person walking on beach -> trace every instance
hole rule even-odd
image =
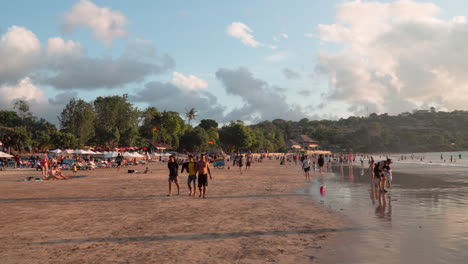
[[[303,159],[302,164],[303,162],[303,168],[305,175],[306,180],[309,180],[310,178],[310,161],[307,156]]]
[[[172,182],[174,182],[177,188],[178,194],[179,196],[180,192],[180,189],[178,181],[178,163],[177,163],[174,155],[171,155],[169,159],[168,165],[169,173],[169,181],[168,179],[169,187],[169,194],[166,196],[171,196],[172,194]]]
[[[323,169],[325,162],[323,154],[320,154],[318,159],[317,162],[317,163],[319,167],[320,174],[323,174]]]
[[[118,155],[115,160],[117,164],[117,168],[120,170],[122,163],[123,158],[121,154],[122,153],[118,153]]]
[[[201,161],[198,161],[196,166],[196,170],[198,174],[199,197],[205,198],[206,196],[206,192],[208,184],[208,174],[211,180],[212,179],[211,170],[210,172],[209,164],[206,159],[206,155],[202,153],[200,160]]]
[[[195,196],[196,192],[196,180],[197,178],[196,173],[197,175],[196,165],[197,165],[195,161],[194,162],[194,158],[191,154],[189,157],[189,161],[184,163],[182,166],[181,173],[183,173],[185,169],[188,173],[188,179],[187,183],[189,190],[189,196]],[[191,185],[193,182],[193,193]]]
[[[243,155],[239,155],[238,158],[237,163],[239,167],[240,174],[242,174],[243,166]]]
[[[252,161],[252,155],[250,154],[251,155],[247,155],[246,158],[246,165],[245,172],[250,169]]]

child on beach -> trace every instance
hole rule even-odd
[[[77,167],[75,163],[73,166],[73,173],[76,174],[77,172]]]

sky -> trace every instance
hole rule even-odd
[[[467,110],[468,102],[468,38],[468,2],[460,0],[420,1],[401,0],[395,1],[292,0],[184,1],[107,1],[74,0],[14,1],[0,0],[0,109],[12,110],[14,102],[21,99],[29,103],[34,114],[58,124],[57,117],[72,97],[91,102],[97,97],[128,94],[129,100],[140,110],[152,105],[160,110],[177,111],[183,116],[187,109],[196,108],[199,119],[213,119],[223,124],[236,119],[252,123],[279,118],[291,120],[310,119],[336,119],[378,113],[394,114],[433,107],[442,111]]]

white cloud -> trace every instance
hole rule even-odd
[[[250,33],[253,33],[253,30],[245,24],[241,22],[232,22],[226,29],[226,33],[231,36],[235,38],[240,39],[243,44],[247,46],[253,47],[257,47],[261,46],[261,43],[255,40],[254,36]]]
[[[55,38],[50,38],[48,39],[47,50],[47,55],[52,56],[71,56],[75,57],[80,56],[83,54],[83,49],[80,43],[78,43],[71,41],[66,41],[59,37],[53,37]]]
[[[177,72],[173,72],[173,77],[171,80],[171,82],[180,88],[193,91],[205,89],[209,86],[208,85],[206,81],[196,76],[192,75],[185,76],[182,74]]]
[[[110,46],[115,38],[124,37],[127,35],[126,27],[127,23],[127,19],[125,15],[118,11],[112,10],[107,7],[99,7],[90,1],[86,0],[81,0],[72,7],[70,11],[66,12],[63,16],[64,23],[62,25],[62,30],[66,32],[73,31],[75,28],[82,27],[90,28],[92,30],[94,37],[103,42],[106,46]]]
[[[33,84],[29,77],[25,77],[25,78],[21,80],[17,83],[12,85],[8,85],[0,86],[0,94],[2,94],[1,99],[1,104],[8,105],[12,104],[12,102],[21,99],[26,101],[30,101],[37,100],[35,101],[45,102],[44,92],[40,88]]]
[[[255,39],[253,35],[253,31],[250,27],[245,24],[241,22],[234,22],[227,26],[227,27],[225,31],[228,35],[235,38],[240,40],[243,44],[247,46],[256,48],[259,47],[267,47],[273,50],[277,49],[278,47],[274,45],[265,44],[260,42],[256,40]]]
[[[285,33],[281,33],[281,35],[284,39],[288,39],[290,37]]]
[[[41,47],[40,43],[35,34],[26,28],[17,26],[11,26],[8,30],[0,39],[0,84],[11,82],[15,82],[22,78],[39,65]]]
[[[323,41],[341,44],[342,50],[331,52],[323,51],[319,53],[319,63],[316,71],[328,77],[330,88],[327,94],[328,98],[349,103],[351,112],[362,113],[367,108],[380,112],[397,113],[428,105],[450,109],[465,109],[468,102],[468,95],[465,91],[468,87],[468,77],[464,71],[468,66],[468,25],[462,17],[444,20],[437,17],[441,8],[431,3],[402,0],[388,3],[353,1],[340,4],[337,10],[337,23],[318,26],[319,38]]]

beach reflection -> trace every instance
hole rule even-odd
[[[346,256],[346,259],[331,260],[330,263],[375,263],[378,258],[380,263],[465,263],[468,258],[468,209],[468,182],[453,181],[453,177],[461,177],[457,175],[452,176],[445,174],[441,177],[428,177],[424,175],[394,173],[393,188],[387,193],[380,192],[371,181],[371,176],[366,168],[351,168],[347,165],[343,166],[338,164],[332,168],[334,173],[325,175],[316,180],[318,184],[327,186],[327,195],[320,195],[316,184],[310,191],[311,196],[325,206],[332,208],[349,217],[353,227],[365,228],[366,231],[358,232],[349,246],[336,248],[335,256]]]

